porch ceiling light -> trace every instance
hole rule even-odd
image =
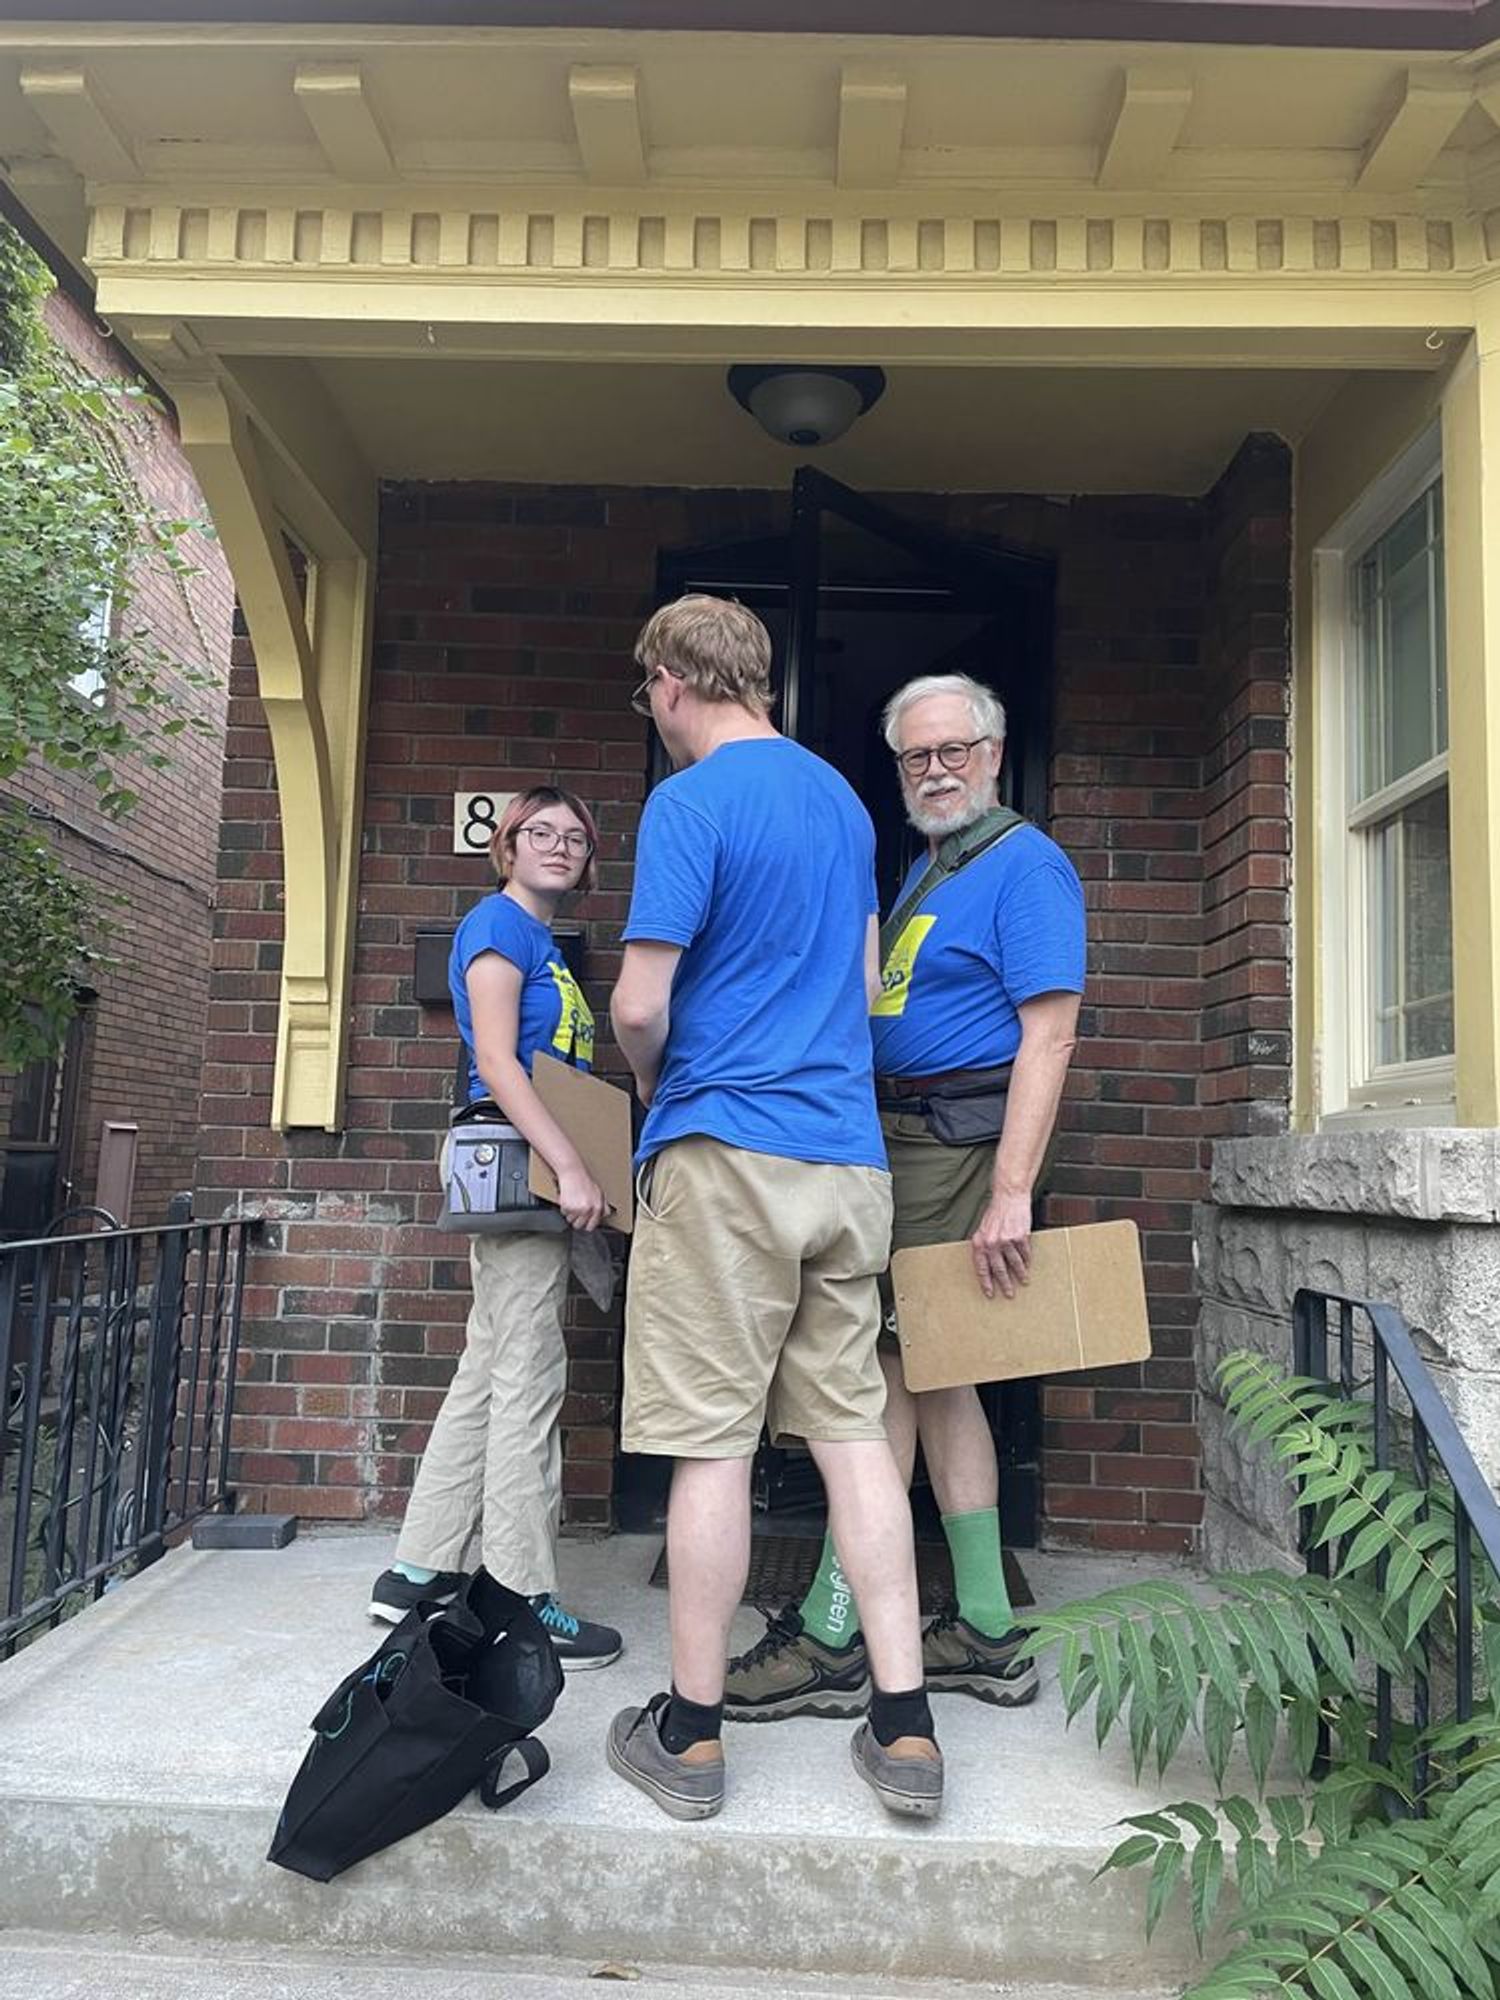
[[[730,392],[775,441],[800,448],[820,446],[836,440],[881,397],[886,385],[884,371],[877,367],[810,368],[793,366],[739,364],[729,368],[727,382]]]

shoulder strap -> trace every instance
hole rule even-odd
[[[1022,815],[1001,804],[991,809],[972,825],[955,834],[946,836],[916,884],[899,902],[880,929],[879,949],[882,965],[907,924],[929,895],[940,885],[1027,822]]]
[[[484,1764],[479,1789],[480,1800],[489,1810],[498,1810],[538,1782],[550,1770],[550,1758],[544,1745],[535,1737],[523,1737],[491,1754]],[[519,1763],[519,1773],[513,1769]]]
[[[470,1103],[470,1072],[471,1058],[468,1046],[460,1035],[452,1089],[452,1110],[457,1111],[464,1109]]]

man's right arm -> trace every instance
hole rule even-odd
[[[638,939],[625,945],[621,972],[611,996],[610,1013],[616,1039],[631,1068],[642,1103],[651,1105],[670,1028],[671,989],[683,948],[678,945]]]

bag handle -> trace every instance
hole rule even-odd
[[[538,1739],[528,1736],[506,1745],[486,1759],[479,1784],[479,1796],[484,1806],[493,1811],[499,1810],[537,1783],[550,1770],[550,1757],[545,1747]],[[526,1775],[507,1784],[501,1783],[510,1759],[519,1756]]]
[[[883,966],[904,928],[930,893],[1026,822],[1023,816],[1007,806],[997,805],[962,832],[946,836],[915,886],[897,905],[881,927],[879,939],[880,960]]]

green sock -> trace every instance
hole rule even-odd
[[[1004,1574],[997,1507],[955,1515],[943,1515],[942,1525],[950,1551],[960,1615],[980,1632],[995,1639],[1004,1636],[1014,1621]]]
[[[825,1533],[823,1548],[817,1573],[800,1607],[804,1630],[822,1644],[836,1648],[847,1646],[858,1631],[858,1614],[851,1589],[842,1571],[831,1534]]]

